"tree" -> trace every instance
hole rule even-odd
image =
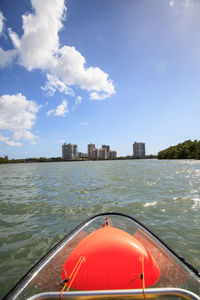
[[[172,146],[159,152],[158,155],[158,159],[200,159],[200,141],[194,140],[195,141],[188,140],[175,146]]]

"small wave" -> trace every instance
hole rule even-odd
[[[189,192],[192,194],[194,194],[199,193],[197,192],[199,191],[194,189]]]
[[[153,201],[153,202],[146,203],[142,206],[146,207],[153,206],[157,204],[157,201]]]
[[[147,186],[151,186],[156,184],[156,182],[147,182]]]
[[[200,207],[200,198],[192,198],[192,199],[194,202],[193,206],[192,204],[192,209],[195,209]]]

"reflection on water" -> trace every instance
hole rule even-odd
[[[0,252],[0,274],[1,296],[42,256],[66,233],[71,230],[86,218],[94,214],[109,211],[121,212],[134,216],[144,223],[163,238],[167,243],[200,269],[200,247],[199,236],[200,220],[199,216],[200,210],[200,161],[168,161],[146,160],[130,160],[128,161],[114,161],[55,163],[47,163],[0,165],[0,241],[1,245]]]

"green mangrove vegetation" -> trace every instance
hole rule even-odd
[[[133,159],[133,157],[128,155],[127,156],[123,156],[114,158],[102,159],[97,159],[79,158],[71,160],[65,160],[61,157],[57,157],[45,158],[47,157],[33,158],[15,159],[8,159],[8,157],[7,156],[3,157],[0,157],[0,164],[20,163],[36,163],[41,162],[39,163],[52,162],[62,162],[60,161],[67,162],[71,162],[86,161],[91,160],[96,161],[100,161],[100,160],[104,161],[113,160],[124,160]],[[152,155],[147,155],[146,154],[145,159],[154,159],[158,156],[150,154]],[[136,159],[138,159],[137,157]],[[143,157],[142,159],[144,159]]]
[[[8,159],[8,157],[0,157],[0,164],[11,163],[28,163],[45,162],[55,162],[62,161],[62,158],[61,157],[57,157],[47,158],[46,157],[34,158],[16,159]]]
[[[196,140],[192,141],[191,140],[187,140],[182,143],[177,144],[179,145],[172,146],[159,152],[158,155],[158,159],[200,159],[200,141]]]

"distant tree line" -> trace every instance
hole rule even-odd
[[[52,162],[57,162],[66,161],[71,162],[86,161],[89,159],[87,158],[79,158],[71,160],[66,160],[61,157],[57,157],[45,158],[47,157],[34,158],[16,159],[9,159],[4,157],[0,157],[0,164],[20,163],[34,163],[41,162],[39,163]],[[105,159],[108,160],[117,160],[117,158],[111,158],[109,159]],[[104,160],[102,159],[95,159],[98,160]]]
[[[8,163],[8,159],[4,158],[5,157],[0,157],[0,164],[7,163]]]
[[[54,157],[48,158],[44,157],[36,158],[15,159],[8,159],[8,157],[6,156],[4,157],[0,157],[0,164],[18,163],[29,163],[46,162],[52,162],[69,161],[71,162],[76,161],[87,161],[90,159],[86,158],[78,158],[75,160],[65,160],[61,157]],[[123,156],[119,157],[106,159],[107,160],[122,160],[133,159],[133,157],[128,155],[127,156]],[[146,155],[145,157],[146,159],[150,159],[157,158],[157,156],[153,155]],[[104,159],[92,159],[95,160],[106,160]]]
[[[4,157],[0,157],[0,164],[11,163],[28,163],[45,162],[54,162],[63,161],[61,157],[56,157],[48,158],[44,157],[36,158],[17,159],[11,159],[9,160],[8,158]]]
[[[158,155],[158,159],[200,159],[200,141],[196,140],[192,141],[191,140],[187,140],[187,141],[177,144],[179,145],[172,146],[159,152]]]

